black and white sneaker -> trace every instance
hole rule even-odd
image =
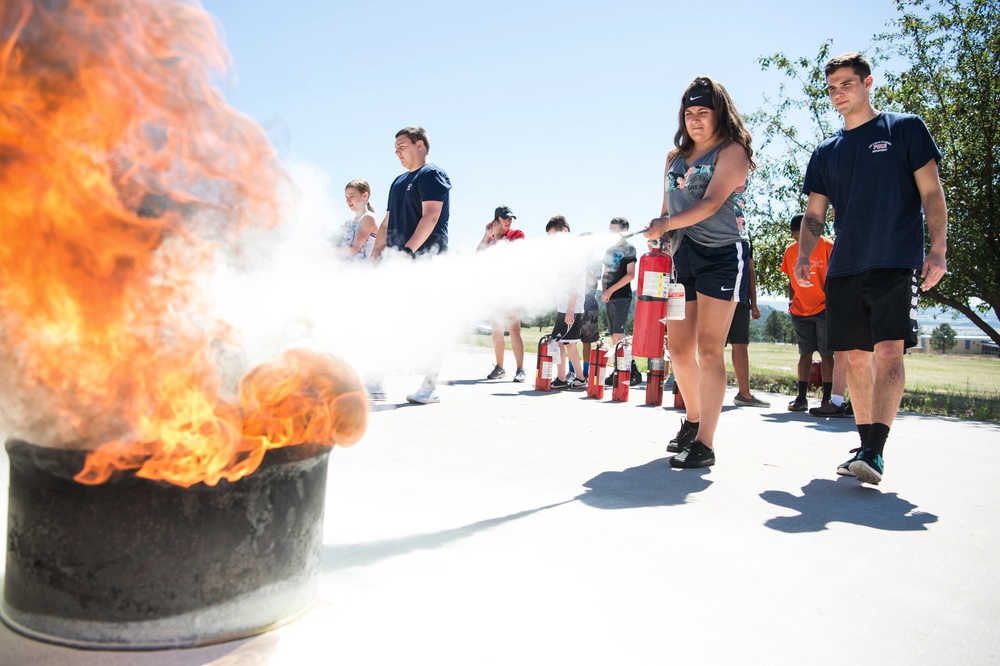
[[[692,445],[671,458],[670,463],[671,467],[686,468],[698,468],[714,465],[716,461],[714,449],[708,447],[696,440]]]
[[[525,382],[526,376],[525,370],[522,368],[518,368],[513,379],[514,382],[521,383]]]
[[[693,423],[684,419],[682,423],[681,427],[675,437],[669,442],[666,450],[669,452],[678,453],[684,450],[694,443],[698,435],[699,425],[698,421]]]
[[[558,379],[554,379],[551,383],[551,388],[558,390],[565,390],[570,388],[568,381]]]
[[[864,448],[855,459],[850,462],[849,469],[861,482],[876,485],[880,483],[884,470],[884,460],[881,454],[870,448]]]
[[[496,364],[494,368],[489,374],[486,379],[490,380],[501,379],[505,377],[505,372],[504,368]]]
[[[850,465],[861,456],[862,447],[858,447],[850,450],[850,453],[856,454],[846,461],[838,465],[836,472],[839,475],[852,477],[856,476],[854,472],[850,470]]]

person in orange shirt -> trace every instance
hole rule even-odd
[[[797,397],[787,406],[790,411],[803,412],[809,409],[807,393],[813,353],[818,352],[820,356],[823,392],[823,406],[830,402],[834,364],[833,354],[827,347],[825,282],[833,241],[821,235],[810,257],[810,272],[813,286],[803,287],[796,283],[794,272],[798,254],[798,243],[803,215],[799,214],[791,218],[790,229],[793,240],[784,253],[781,271],[789,276],[790,314],[797,338],[799,357],[797,372]]]

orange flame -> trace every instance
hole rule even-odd
[[[0,363],[7,403],[28,402],[28,413],[2,409],[11,435],[28,435],[38,444],[94,449],[77,480],[99,484],[119,468],[183,485],[237,478],[254,470],[266,449],[305,442],[350,444],[363,433],[367,403],[358,399],[360,382],[341,362],[298,351],[253,371],[243,380],[239,406],[223,398],[217,350],[235,342],[235,332],[212,317],[199,286],[221,246],[233,247],[247,231],[266,230],[278,221],[277,190],[282,177],[262,128],[228,106],[210,78],[224,73],[229,58],[208,15],[196,4],[179,0],[68,0],[58,3],[5,0],[0,5],[0,307]]]

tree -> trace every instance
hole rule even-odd
[[[897,8],[903,16],[893,23],[898,31],[878,36],[881,55],[905,59],[911,66],[900,73],[888,75],[883,97],[888,108],[922,115],[943,154],[939,167],[949,209],[948,276],[924,295],[944,306],[961,312],[1000,345],[1000,334],[979,316],[990,309],[1000,313],[1000,264],[994,259],[1000,255],[1000,80],[1000,5],[994,0],[946,0],[933,4],[924,0],[896,0]]]
[[[900,17],[889,24],[896,30],[873,37],[878,45],[869,55],[875,65],[902,63],[901,71],[887,73],[884,85],[876,86],[873,101],[876,108],[914,113],[923,117],[943,154],[939,167],[949,209],[948,275],[933,289],[921,293],[921,297],[962,313],[1000,345],[1000,333],[980,316],[991,309],[1000,313],[1000,251],[1000,21],[1000,7],[995,0],[895,0]],[[842,124],[827,98],[823,67],[829,56],[830,41],[821,45],[815,58],[790,58],[781,53],[757,59],[763,70],[776,69],[793,83],[790,90],[783,83],[775,99],[765,98],[764,106],[747,117],[759,141],[759,167],[751,186],[746,215],[755,229],[755,265],[759,284],[769,293],[783,293],[786,279],[780,272],[781,253],[790,240],[786,224],[791,215],[804,209],[806,200],[800,191],[806,164],[814,146]]]
[[[956,331],[947,323],[942,323],[932,331],[930,342],[931,348],[944,354],[955,346],[957,335]]]
[[[764,322],[764,335],[767,341],[772,342],[790,342],[795,340],[795,335],[790,316],[788,313],[777,310],[773,310]]]

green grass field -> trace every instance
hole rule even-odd
[[[996,422],[1000,422],[1000,359],[993,357],[920,353],[907,354],[905,361],[906,387],[901,410]],[[795,395],[795,369],[799,360],[795,344],[751,343],[749,349],[751,372],[751,386],[756,390]],[[534,329],[523,329],[527,357],[525,362],[529,369],[533,367],[538,341],[545,332]],[[492,338],[488,335],[470,334],[465,342],[479,346],[492,347]],[[645,359],[636,359],[640,369],[645,371]],[[734,384],[730,363],[730,383]]]

